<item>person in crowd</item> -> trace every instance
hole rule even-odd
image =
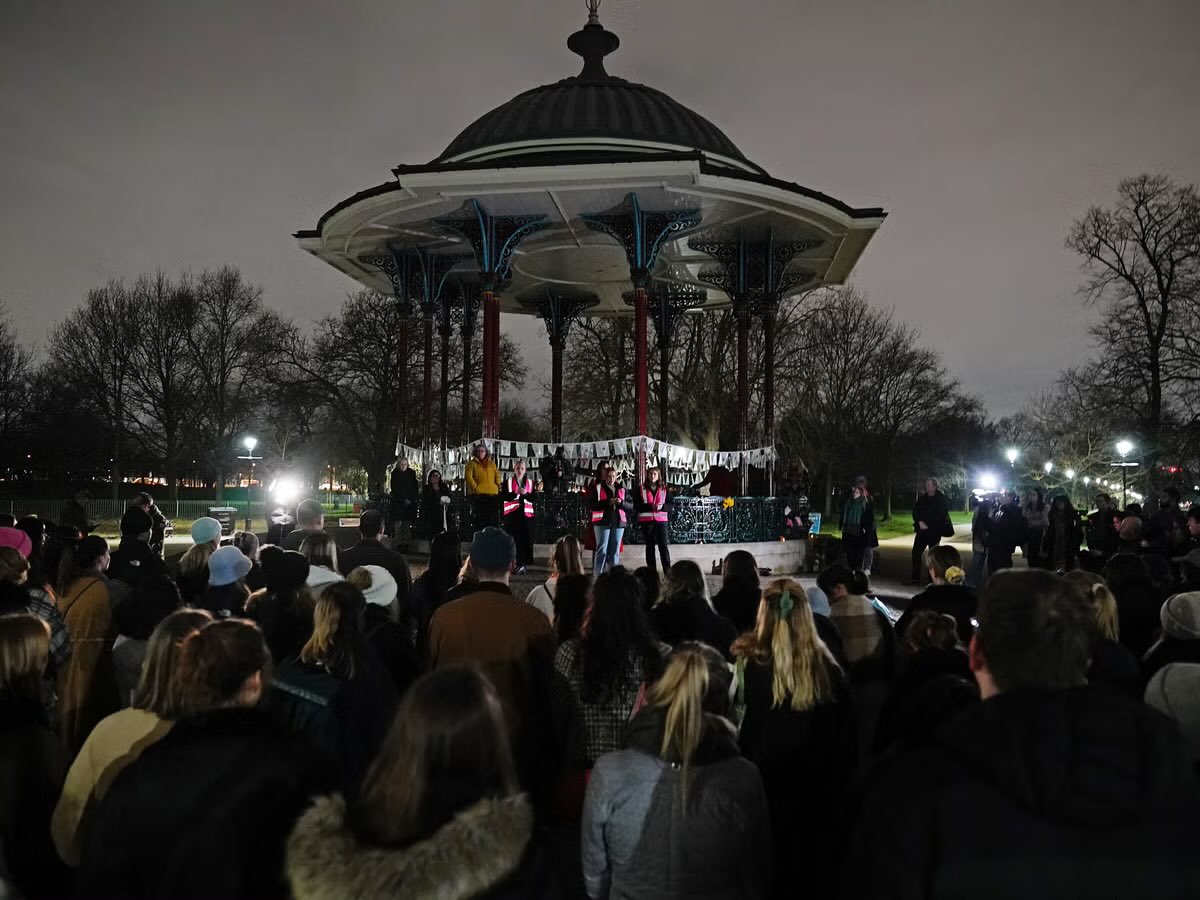
[[[591,520],[595,538],[596,547],[593,564],[593,574],[596,578],[607,569],[619,565],[623,537],[627,522],[627,515],[633,513],[633,506],[626,498],[625,489],[618,483],[616,469],[610,465],[604,464],[601,469],[598,480],[588,491]]]
[[[1185,544],[1188,536],[1185,513],[1180,509],[1181,501],[1180,491],[1175,487],[1167,485],[1160,494],[1157,510],[1148,519],[1147,537],[1150,551],[1168,557],[1176,555]]]
[[[389,510],[393,529],[388,533],[394,535],[400,547],[407,550],[411,538],[412,526],[418,511],[420,487],[416,474],[411,468],[407,457],[401,456],[390,474],[390,501]]]
[[[424,535],[431,541],[438,535],[452,529],[450,517],[451,495],[450,487],[443,479],[439,470],[433,469],[428,474],[422,495],[420,516]]]
[[[1118,611],[1120,640],[1123,645],[1140,658],[1144,655],[1154,641],[1160,624],[1160,613],[1164,598],[1162,591],[1154,585],[1142,558],[1137,555],[1118,552],[1110,560],[1102,572],[1105,581],[1116,598]]]
[[[1144,539],[1145,530],[1143,521],[1140,516],[1127,514],[1119,523],[1117,535],[1118,539],[1117,554],[1138,555],[1145,551],[1147,543]],[[1130,504],[1131,508],[1135,504]]]
[[[761,600],[761,590],[759,568],[755,557],[748,551],[738,549],[726,555],[722,564],[722,586],[713,599],[713,606],[717,613],[732,623],[738,634],[743,633],[755,627]]]
[[[66,665],[59,671],[58,698],[60,733],[69,752],[74,756],[97,722],[120,707],[112,655],[112,648],[116,633],[107,580],[104,575],[109,562],[108,543],[100,536],[90,535],[73,548],[64,551],[60,564],[58,607],[72,638],[72,653]]]
[[[296,824],[287,843],[286,876],[294,900],[326,900],[337,897],[400,897],[448,900],[564,897],[537,836],[531,799],[520,791],[500,699],[492,685],[476,669],[454,667],[429,674],[415,683],[402,702],[380,752],[356,795],[333,794],[317,799]]]
[[[1063,494],[1053,497],[1047,517],[1047,525],[1042,544],[1042,560],[1049,567],[1060,573],[1069,572],[1077,566],[1083,535],[1079,517],[1069,498]]]
[[[871,532],[871,536],[864,548],[863,554],[862,571],[869,577],[873,568],[879,543],[878,539],[872,498],[869,489],[868,480],[865,475],[860,475],[855,478],[854,486],[858,488],[861,494],[872,507],[869,525]]]
[[[849,897],[1015,897],[1019,896],[1111,898],[1193,896],[1200,872],[1191,827],[1200,798],[1191,749],[1170,723],[1138,701],[1085,684],[1096,620],[1088,598],[1077,586],[1047,571],[998,572],[980,595],[979,626],[970,646],[971,666],[983,699],[936,732],[928,748],[882,760],[872,773],[847,851],[843,895]]]
[[[1192,504],[1185,515],[1185,542],[1180,548],[1181,552],[1187,553],[1200,548],[1200,504]],[[22,522],[17,522],[19,528]]]
[[[138,508],[150,516],[152,524],[148,543],[152,551],[161,558],[165,544],[165,537],[168,520],[156,504],[153,498],[149,493],[141,492],[134,497],[130,504],[130,508]]]
[[[977,601],[975,592],[966,586],[961,557],[957,549],[949,545],[939,545],[928,550],[926,554],[926,568],[931,582],[930,586],[912,599],[895,626],[897,638],[902,641],[906,628],[913,615],[920,610],[931,610],[952,616],[957,624],[959,639],[966,645],[974,632],[973,620]]]
[[[1117,531],[1117,515],[1114,502],[1108,494],[1100,493],[1095,496],[1096,510],[1088,514],[1086,528],[1087,552],[1086,559],[1088,568],[1094,571],[1100,571],[1116,551],[1118,542]]]
[[[567,762],[577,770],[589,770],[600,755],[620,749],[626,727],[643,686],[659,679],[670,647],[657,642],[641,606],[641,586],[626,568],[620,566],[596,578],[586,624],[580,636],[560,644],[554,659],[554,702],[555,730],[561,736]]]
[[[559,577],[566,575],[580,575],[584,574],[582,545],[574,535],[564,535],[556,540],[550,560],[550,575],[546,582],[533,588],[527,596],[526,601],[544,613],[552,621],[555,615],[554,602]]]
[[[90,520],[88,508],[93,499],[92,493],[85,489],[76,492],[72,498],[65,502],[60,511],[58,521],[59,526],[68,526],[76,528],[81,536],[86,536],[96,527]]]
[[[1200,663],[1200,591],[1191,591],[1173,595],[1164,602],[1160,609],[1161,635],[1145,653],[1141,665],[1144,682],[1148,681],[1163,667],[1172,663]]]
[[[136,505],[125,509],[120,522],[121,539],[117,549],[113,551],[108,576],[111,580],[124,582],[131,590],[143,579],[167,574],[167,567],[161,556],[150,547],[150,541],[153,529],[153,520],[149,514]]]
[[[532,531],[535,512],[533,503],[534,481],[527,474],[527,468],[524,459],[515,460],[513,475],[504,479],[500,493],[502,501],[502,523],[505,530],[513,537],[516,548],[516,558],[517,574],[524,574],[528,565],[532,563]]]
[[[588,897],[669,900],[697,897],[761,898],[767,896],[772,876],[770,823],[766,797],[758,768],[739,754],[735,730],[730,721],[733,675],[721,654],[704,645],[688,643],[673,651],[662,677],[647,689],[646,702],[628,727],[627,748],[599,757],[588,783],[582,823],[582,860]]]
[[[883,660],[887,647],[884,630],[890,627],[865,594],[857,591],[862,585],[856,574],[843,565],[835,564],[820,572],[816,585],[827,595],[830,605],[829,617],[841,639],[844,656],[851,673],[858,681],[872,673]]]
[[[70,874],[57,858],[49,836],[51,818],[67,769],[67,757],[46,716],[41,697],[42,674],[49,658],[49,630],[43,621],[29,614],[0,616],[0,851],[16,892],[28,899],[70,896]]]
[[[285,659],[297,656],[312,634],[314,597],[307,585],[310,566],[306,558],[298,552],[286,551],[274,546],[267,546],[259,554],[267,588],[252,596],[247,603],[246,615],[259,625],[272,658],[277,664]]]
[[[1172,662],[1163,667],[1150,679],[1144,694],[1145,703],[1174,721],[1190,745],[1194,762],[1200,770],[1200,663]]]
[[[438,608],[431,619],[428,652],[432,669],[462,664],[478,664],[496,687],[505,704],[515,742],[515,751],[526,784],[532,784],[540,752],[540,733],[548,715],[550,676],[555,646],[554,631],[545,616],[535,608],[513,597],[508,585],[516,551],[511,536],[498,527],[488,527],[474,534],[469,560],[479,580],[477,590]]]
[[[17,552],[20,557],[27,560],[32,552],[32,541],[27,533],[13,526],[0,526],[0,549],[8,548]]]
[[[498,524],[499,518],[499,496],[501,481],[498,467],[491,457],[487,446],[481,442],[475,449],[472,457],[467,463],[464,470],[464,481],[467,495],[471,502],[475,528],[480,529]]]
[[[943,724],[964,707],[979,700],[978,692],[971,675],[967,654],[959,641],[958,624],[953,616],[926,607],[913,613],[899,643],[900,655],[897,675],[881,708],[872,740],[873,751],[877,756],[897,745],[916,746],[924,744]]]
[[[636,505],[638,522],[641,529],[646,549],[647,567],[654,570],[656,566],[656,549],[661,560],[663,573],[667,573],[671,566],[668,535],[669,515],[668,493],[665,486],[660,479],[660,471],[658,467],[651,467],[646,470],[645,479],[639,490]]]
[[[141,755],[144,749],[164,737],[179,714],[178,699],[170,687],[183,640],[212,621],[211,615],[203,610],[175,610],[158,622],[149,638],[144,662],[130,706],[112,714],[97,724],[72,764],[53,814],[50,831],[59,856],[69,866],[78,868],[91,819],[117,775]],[[144,591],[154,582],[147,579],[139,588]]]
[[[1138,658],[1120,644],[1118,603],[1116,599],[1101,575],[1080,570],[1073,570],[1065,575],[1066,580],[1085,594],[1095,617],[1095,629],[1087,678],[1089,684],[1105,686],[1125,693],[1134,698],[1140,698],[1144,687]]]
[[[592,576],[585,574],[561,575],[555,595],[552,622],[556,635],[556,642],[559,646],[566,641],[580,636],[587,613],[592,583]]]
[[[176,580],[185,604],[194,605],[208,588],[209,580],[208,559],[220,545],[222,531],[220,522],[215,518],[203,517],[195,520],[191,528],[193,546],[186,551],[177,564]]]
[[[296,511],[296,528],[284,537],[280,545],[284,550],[300,551],[301,546],[308,537],[315,534],[323,534],[325,525],[324,512],[320,502],[312,498],[301,501],[298,505]]]
[[[1049,523],[1049,511],[1043,492],[1039,487],[1026,492],[1021,504],[1021,512],[1026,521],[1026,541],[1024,545],[1024,553],[1029,567],[1044,568],[1042,552],[1044,540]]]
[[[333,537],[322,531],[307,536],[300,547],[300,553],[308,560],[310,568],[307,583],[315,594],[319,594],[325,587],[344,580],[339,571],[338,556],[338,549]]]
[[[634,571],[634,575],[643,586],[643,608],[648,614],[661,598],[662,584],[658,571],[642,565]]]
[[[971,589],[978,589],[986,579],[988,572],[988,545],[991,523],[997,508],[996,502],[989,495],[978,498],[972,518],[971,532],[972,536],[972,550],[971,559],[964,584]]]
[[[152,633],[162,621],[180,608],[182,602],[177,586],[167,575],[160,575],[150,578],[142,579],[134,589],[129,599],[116,608],[114,614],[118,635],[113,645],[112,658],[121,708],[131,705],[141,679]]]
[[[259,561],[259,539],[253,531],[238,530],[233,533],[230,544],[238,549],[251,563],[251,567],[244,580],[247,588],[252,592],[265,588],[265,581]]]
[[[912,514],[915,532],[912,553],[911,578],[910,583],[916,585],[921,583],[921,567],[924,551],[928,548],[940,544],[942,537],[953,537],[954,531],[950,518],[947,499],[939,488],[939,482],[934,478],[928,478],[925,483],[923,492],[917,497]]]
[[[842,509],[840,523],[842,549],[848,565],[851,569],[860,570],[864,568],[866,561],[866,554],[878,545],[878,541],[873,504],[865,488],[856,483]]]
[[[216,618],[242,618],[245,613],[245,607],[250,595],[246,580],[253,566],[251,560],[237,547],[226,545],[215,550],[208,559],[209,583],[207,590],[196,599],[192,605],[210,611]]]
[[[780,579],[771,583],[762,594],[756,629],[740,637],[734,646],[739,684],[738,701],[745,713],[741,726],[741,752],[759,768],[766,789],[779,876],[773,896],[790,896],[792,872],[804,871],[814,896],[829,896],[836,884],[825,858],[834,848],[832,832],[821,818],[795,815],[798,808],[836,810],[855,768],[858,738],[854,706],[846,677],[817,634],[816,625],[803,588],[795,580]]]
[[[337,763],[343,782],[348,786],[357,786],[384,738],[399,699],[389,673],[382,666],[364,634],[365,601],[360,590],[342,581],[330,586],[315,599],[313,633],[297,657],[283,661],[275,671],[270,705],[280,710],[286,720],[328,753]]]
[[[430,547],[430,557],[427,569],[415,580],[410,597],[410,606],[421,621],[423,635],[427,630],[428,624],[434,613],[443,603],[448,593],[456,585],[463,562],[458,536],[451,532],[442,532],[432,539]]]
[[[671,566],[660,602],[650,612],[650,621],[654,631],[662,641],[673,646],[689,641],[698,641],[712,646],[732,661],[731,647],[738,633],[733,624],[714,610],[708,592],[706,579],[700,567],[693,560],[680,560]]]
[[[383,518],[378,510],[368,509],[361,514],[359,528],[360,540],[348,549],[339,553],[338,558],[341,574],[345,575],[357,568],[365,566],[379,566],[386,569],[396,582],[400,605],[406,607],[412,585],[410,569],[404,555],[384,545],[381,539],[383,531]]]
[[[712,464],[703,479],[689,488],[692,495],[698,495],[706,486],[709,490],[709,496],[716,497],[731,497],[738,493],[738,475],[724,465]]]
[[[545,491],[549,493],[561,494],[570,491],[574,482],[575,470],[574,464],[565,456],[565,447],[559,446],[552,456],[545,457],[539,461],[539,467]]]
[[[1009,490],[1001,492],[1000,506],[992,520],[989,533],[988,552],[988,561],[989,575],[1004,569],[1012,568],[1014,553],[1018,547],[1026,545],[1028,540],[1028,522],[1019,506],[1016,492]]]
[[[25,516],[18,520],[15,527],[19,530],[24,531],[30,539],[30,551],[27,557],[30,566],[28,584],[30,588],[49,592],[53,590],[54,573],[48,570],[46,560],[47,531],[45,522],[35,516]]]
[[[70,634],[54,599],[47,589],[32,582],[35,570],[32,564],[15,549],[0,547],[0,583],[12,584],[17,590],[12,592],[16,605],[12,612],[27,612],[43,620],[50,629],[50,657],[46,673],[51,693],[58,673],[65,665],[71,653]]]
[[[347,576],[347,582],[362,592],[365,603],[363,627],[364,636],[392,681],[397,697],[402,697],[421,672],[422,667],[419,654],[420,625],[415,615],[400,603],[396,581],[388,570],[380,566],[369,565],[352,570]]]
[[[259,702],[269,682],[270,657],[259,629],[243,619],[214,621],[183,640],[172,681],[180,715],[167,734],[149,747],[114,780],[89,827],[75,892],[79,898],[222,897],[286,898],[288,894],[283,875],[285,838],[313,796],[328,792],[335,784],[329,761],[305,739],[285,727]]]

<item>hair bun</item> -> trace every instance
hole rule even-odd
[[[963,583],[965,579],[965,572],[960,566],[951,566],[946,569],[944,578],[947,583],[954,585],[958,585]]]

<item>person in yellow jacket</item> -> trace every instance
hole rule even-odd
[[[499,519],[501,478],[497,464],[490,456],[487,446],[481,442],[475,449],[474,454],[465,467],[464,477],[467,495],[471,498],[475,530],[498,525]]]

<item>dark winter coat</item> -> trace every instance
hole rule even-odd
[[[943,537],[951,537],[954,533],[954,528],[949,515],[948,503],[944,494],[939,489],[932,497],[923,492],[916,499],[912,513],[915,532],[920,532],[919,522],[924,522],[928,529],[928,534]]]
[[[232,584],[217,586],[210,586],[191,604],[197,608],[204,609],[210,612],[216,617],[242,617],[245,612],[245,604],[248,597],[248,592],[247,588],[236,582]]]
[[[705,734],[690,768],[686,793],[680,768],[660,758],[664,713],[650,708],[635,716],[628,734],[629,749],[603,755],[595,764],[587,789],[582,828],[583,871],[588,895],[613,900],[682,900],[686,898],[766,898],[771,876],[771,843],[764,785],[755,766],[739,755],[732,726],[727,720],[705,715]]]
[[[408,615],[400,622],[393,620],[390,609],[372,604],[367,604],[364,616],[364,632],[380,663],[391,679],[398,698],[402,696],[424,669],[417,649],[419,645],[420,624],[415,616]]]
[[[844,504],[839,522],[839,529],[842,533],[843,540],[849,538],[859,540],[862,547],[873,548],[879,546],[874,506],[869,497],[864,500],[859,526],[860,530],[858,534],[852,535],[847,535],[846,508],[849,504],[849,500]]]
[[[66,775],[69,761],[61,741],[53,734],[41,703],[0,695],[0,848],[13,886],[26,898],[56,898],[69,894],[69,872],[58,858],[50,837],[50,821]]]
[[[1100,638],[1093,642],[1091,662],[1088,672],[1088,684],[1118,691],[1138,700],[1143,696],[1144,686],[1137,657],[1121,644],[1106,638]]]
[[[913,614],[921,610],[931,610],[952,616],[956,621],[959,640],[964,644],[968,644],[974,633],[974,627],[971,620],[976,613],[977,597],[973,590],[963,585],[940,584],[930,586],[920,593],[914,596],[896,624],[895,629],[897,640],[902,642],[906,629],[912,620]]]
[[[761,589],[752,585],[734,585],[723,586],[713,598],[713,606],[717,613],[732,623],[738,634],[755,628],[761,596]]]
[[[1001,507],[997,514],[993,517],[989,532],[988,551],[994,557],[1011,557],[1017,547],[1022,546],[1028,539],[1029,528],[1028,523],[1018,504],[1014,502]]]
[[[333,789],[331,764],[306,740],[294,734],[263,709],[226,708],[184,718],[119,775],[98,807],[79,873],[77,896],[84,898],[268,898],[288,896],[283,877],[284,843],[295,821],[313,796]]]
[[[286,874],[294,900],[342,900],[346,898],[404,898],[408,900],[545,900],[567,896],[554,881],[551,870],[535,836],[532,807],[525,795],[483,799],[463,810],[433,834],[413,844],[396,847],[363,844],[347,824],[345,802],[340,794],[319,798],[296,825],[287,844]]]
[[[846,860],[843,896],[857,898],[1089,898],[1194,898],[1200,879],[1200,856],[1195,852],[1194,825],[1200,794],[1189,747],[1172,723],[1142,704],[1107,691],[1079,687],[1066,691],[1004,693],[963,711],[936,735],[930,748],[888,758],[873,772]]]
[[[347,575],[356,568],[371,565],[379,566],[389,572],[396,581],[398,589],[398,601],[402,606],[406,605],[411,586],[411,576],[408,564],[403,554],[386,547],[378,539],[362,538],[353,546],[339,554],[339,569],[343,575]]]
[[[903,658],[880,711],[872,741],[873,751],[879,754],[898,742],[920,743],[940,728],[950,716],[968,700],[978,700],[978,693],[969,665],[967,654],[959,650],[928,648]],[[956,684],[942,683],[944,678],[958,679]],[[935,681],[940,683],[932,689],[926,686]]]
[[[657,603],[650,611],[650,623],[658,638],[664,642],[673,646],[689,641],[698,641],[707,644],[732,660],[731,646],[739,634],[731,622],[714,611],[705,598],[697,595],[689,594]]]
[[[775,896],[795,896],[795,871],[806,871],[805,881],[812,896],[829,896],[836,882],[836,871],[826,864],[835,842],[828,819],[839,807],[855,770],[858,751],[857,720],[848,682],[841,669],[827,662],[835,681],[834,699],[805,711],[794,711],[788,702],[774,706],[771,666],[749,661],[744,670],[745,713],[739,740],[743,755],[759,768],[767,795],[773,841],[780,876]]]
[[[277,664],[288,658],[297,656],[313,632],[313,601],[307,593],[268,593],[254,601],[247,609],[247,616],[259,625],[273,661]]]
[[[147,578],[165,575],[169,572],[166,563],[157,553],[152,550],[148,543],[135,537],[126,536],[122,538],[117,549],[111,553],[111,561],[106,573],[111,580],[121,581],[133,588]]]
[[[442,498],[451,496],[451,490],[446,483],[442,482],[436,490],[427,483],[423,490],[420,514],[420,518],[426,529],[426,536],[431,538],[444,530],[443,521],[453,528],[453,523],[448,511],[444,520]]]
[[[406,519],[413,518],[420,488],[415,471],[410,468],[402,471],[397,468],[392,471],[390,478],[390,486],[391,500],[394,505],[393,513],[397,518]]]

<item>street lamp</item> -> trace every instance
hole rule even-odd
[[[263,457],[256,456],[254,452],[258,442],[255,436],[246,436],[242,443],[246,450],[246,454],[237,458],[251,462],[251,475],[247,490],[247,505],[245,521],[245,530],[250,531],[252,523],[251,516],[250,500],[255,479],[255,472],[256,462]]]
[[[1115,448],[1121,460],[1112,464],[1121,468],[1122,480],[1122,509],[1127,505],[1127,468],[1131,466],[1138,466],[1137,462],[1127,462],[1127,458],[1134,448],[1134,444],[1127,439],[1121,439],[1116,443]]]
[[[1019,455],[1019,451],[1015,448],[1010,448],[1006,450],[1005,455],[1010,464],[1010,467],[1015,467],[1015,463]]]
[[[1069,468],[1064,471],[1065,477],[1069,480],[1074,480],[1076,476],[1075,470]]]
[[[1043,467],[1046,474],[1050,474],[1053,470],[1054,466],[1053,462],[1047,461]]]

